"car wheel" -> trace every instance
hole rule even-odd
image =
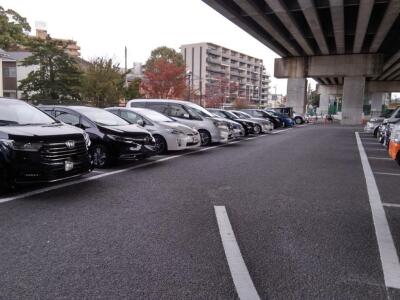
[[[112,160],[111,157],[110,153],[107,147],[103,145],[99,144],[95,144],[93,147],[91,152],[93,164],[95,168],[105,168],[111,165]]]
[[[205,130],[198,130],[200,135],[201,141],[201,146],[209,146],[211,143],[211,136],[209,132]]]
[[[255,125],[254,128],[254,133],[257,134],[261,134],[262,130],[260,125]]]
[[[167,152],[167,144],[165,140],[162,136],[158,135],[154,135],[155,143],[154,149],[156,154],[158,155],[163,154]]]
[[[294,121],[296,122],[294,123],[298,125],[303,123],[303,122],[302,118],[299,117],[295,117]]]
[[[397,155],[396,160],[399,166],[400,164],[400,150]]]

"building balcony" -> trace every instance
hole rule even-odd
[[[217,55],[219,55],[217,56],[221,55],[221,51],[217,49],[209,48],[207,49],[207,53]]]

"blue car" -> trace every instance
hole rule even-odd
[[[295,125],[295,123],[292,119],[285,115],[280,113],[273,110],[266,110],[267,112],[280,119],[280,120],[284,126],[285,127],[291,127]]]

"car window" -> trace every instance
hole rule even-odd
[[[121,112],[121,117],[127,120],[132,123],[138,123],[139,120],[142,120],[143,122],[143,118],[137,114],[131,111],[123,110]]]
[[[141,108],[145,108],[146,106],[146,102],[140,102],[134,101],[130,103],[131,108],[132,107]]]
[[[47,114],[53,116],[54,118],[55,114],[55,113],[53,109],[44,109],[43,111]]]
[[[92,126],[93,125],[89,122],[83,117],[81,119],[81,123],[83,126],[83,128],[91,128]]]
[[[55,118],[58,120],[68,124],[76,126],[77,124],[78,126],[80,122],[79,120],[79,116],[69,113],[62,111],[56,111],[55,114]]]
[[[395,117],[396,118],[400,118],[400,111],[399,109]]]
[[[169,104],[169,106],[168,115],[174,117],[187,119],[191,118],[189,114],[182,105],[178,104]]]
[[[167,103],[153,102],[148,102],[146,106],[146,108],[154,110],[159,112],[163,114],[167,114],[168,106],[168,104]]]

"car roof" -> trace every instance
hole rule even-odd
[[[131,99],[133,100],[129,100],[128,103],[131,102],[150,102],[154,101],[170,103],[185,104],[192,104],[191,102],[182,100],[170,99]]]

